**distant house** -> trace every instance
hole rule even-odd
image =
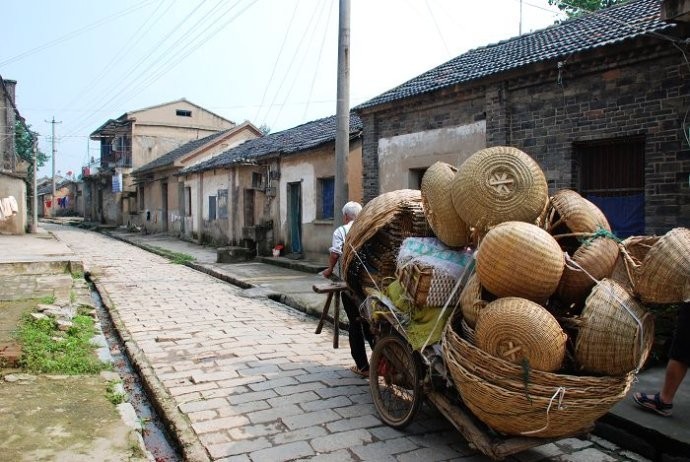
[[[480,148],[507,144],[521,149],[537,160],[545,172],[551,192],[563,188],[574,188],[602,208],[619,237],[635,234],[660,234],[675,226],[690,226],[690,146],[687,139],[690,132],[690,71],[687,58],[688,12],[663,9],[661,0],[635,0],[558,24],[539,31],[469,51],[354,108],[363,121],[364,196],[367,201],[383,192],[408,187],[417,187],[425,169],[438,159],[458,166]],[[663,6],[684,6],[687,10],[688,2],[667,2]]]
[[[191,226],[191,216],[192,210],[190,187],[185,188],[184,182],[176,174],[183,168],[203,161],[244,142],[261,136],[260,130],[250,123],[245,123],[184,144],[132,172],[137,191],[138,203],[138,219],[132,221],[149,232],[167,232],[182,234]]]
[[[83,216],[83,182],[70,179],[60,178],[56,178],[55,195],[53,197],[52,188],[52,180],[42,182],[41,186],[37,186],[38,204],[38,216],[41,217],[53,216],[51,217],[68,216]]]
[[[279,243],[284,245],[286,252],[303,255],[326,253],[330,245],[333,228],[341,219],[340,211],[334,210],[336,116],[331,116],[251,140],[199,164],[184,168],[180,173],[189,192],[192,212],[192,226],[185,229],[185,233],[202,241],[254,246],[260,255],[270,255],[272,247]],[[350,149],[347,164],[348,199],[361,201],[361,121],[353,113],[350,117]]]
[[[184,99],[178,100],[126,113],[115,119],[108,120],[89,136],[100,143],[100,165],[97,171],[83,170],[83,178],[86,184],[85,193],[85,219],[115,225],[132,223],[138,214],[137,193],[131,174],[132,170],[142,167],[187,142],[203,138],[211,134],[234,127],[235,123],[213,113]]]

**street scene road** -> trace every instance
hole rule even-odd
[[[351,360],[347,348],[332,349],[330,335],[313,335],[317,319],[272,300],[243,297],[242,289],[110,237],[76,228],[48,225],[48,229],[81,259],[105,302],[132,358],[151,390],[186,460],[258,461],[273,460],[368,460],[387,461],[440,460],[490,460],[474,450],[436,410],[426,405],[405,432],[392,429],[379,421],[369,393],[367,381],[348,371]],[[645,460],[639,455],[625,451],[602,439],[593,436],[586,438],[568,438],[510,457],[519,461],[548,460]]]

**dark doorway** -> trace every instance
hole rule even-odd
[[[288,223],[289,249],[292,254],[303,254],[301,239],[302,231],[301,223],[302,221],[301,198],[301,182],[295,182],[293,183],[288,183],[287,205],[288,211]]]
[[[575,157],[579,165],[578,173],[581,195],[597,205],[606,216],[614,234],[620,238],[645,234],[645,216],[644,212],[645,200],[644,153],[645,141],[643,136],[620,139],[612,139],[574,144]]]
[[[244,227],[251,227],[255,225],[255,190],[251,189],[244,189]]]
[[[161,225],[163,233],[168,231],[168,183],[161,183],[162,205],[162,223]]]

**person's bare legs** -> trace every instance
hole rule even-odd
[[[664,384],[660,392],[660,398],[663,403],[672,404],[674,397],[688,370],[688,365],[680,361],[674,359],[670,359],[667,365],[665,376]]]

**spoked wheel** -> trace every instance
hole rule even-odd
[[[396,335],[388,335],[377,341],[372,352],[370,363],[370,390],[374,404],[380,417],[386,424],[395,428],[402,428],[408,425],[415,416],[423,400],[422,391],[422,378],[420,361],[414,354],[408,343]]]

